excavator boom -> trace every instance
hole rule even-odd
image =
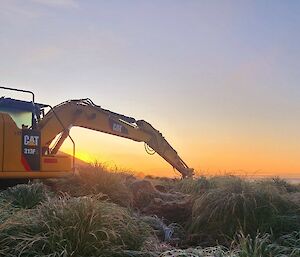
[[[72,165],[70,157],[58,155],[58,152],[64,141],[70,136],[69,132],[72,127],[80,127],[121,137],[140,142],[144,142],[146,151],[150,154],[157,153],[164,159],[174,168],[181,173],[183,178],[192,176],[193,172],[180,157],[175,150],[167,141],[159,131],[154,128],[151,124],[143,120],[138,120],[103,108],[95,104],[89,99],[70,100],[53,107],[43,104],[36,104],[34,101],[34,94],[29,91],[20,91],[33,94],[33,101],[29,102],[2,97],[0,100],[0,136],[3,140],[3,144],[0,144],[0,178],[15,178],[58,177],[67,175],[72,173]],[[19,117],[25,117],[27,112],[31,121],[26,123],[20,122]],[[49,106],[50,110],[44,115],[45,111]],[[11,90],[19,91],[16,88]]]
[[[143,120],[137,120],[133,118],[104,109],[99,106],[94,104],[90,99],[81,99],[77,100],[70,100],[56,106],[46,114],[44,118],[38,123],[38,127],[41,132],[42,146],[47,150],[56,136],[61,133],[63,135],[56,145],[52,149],[51,153],[55,154],[67,136],[71,127],[76,126],[93,130],[106,133],[140,142],[144,142],[147,150],[151,152],[152,149],[169,163],[185,177],[190,177],[193,173],[193,169],[190,169],[179,156],[172,146],[167,141],[158,130],[157,130],[150,124]]]

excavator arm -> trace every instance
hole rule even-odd
[[[175,150],[167,141],[158,130],[157,130],[150,124],[143,120],[139,120],[106,110],[95,104],[89,99],[81,99],[79,100],[70,100],[58,105],[53,108],[38,122],[37,127],[41,133],[41,143],[43,154],[47,152],[51,154],[56,154],[63,142],[68,137],[70,128],[76,126],[114,135],[117,136],[130,139],[139,142],[144,142],[147,152],[151,154],[156,152],[171,165],[182,174],[182,177],[191,177],[193,174],[193,169],[189,168],[183,160],[179,156]],[[60,136],[54,145],[54,146],[50,148],[58,134]]]

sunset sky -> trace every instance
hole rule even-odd
[[[37,101],[54,105],[69,99],[89,97],[96,103],[107,109],[148,121],[163,134],[186,162],[198,171],[208,174],[230,172],[230,173],[300,177],[300,1],[294,0],[286,1],[266,0],[262,1],[166,0],[109,0],[0,0],[0,85],[33,90],[36,94]],[[110,166],[156,175],[174,176],[173,168],[158,156],[150,156],[145,153],[143,144],[75,127],[71,133],[76,142],[78,157],[89,161],[98,160]],[[64,151],[70,152],[70,143],[63,146]]]

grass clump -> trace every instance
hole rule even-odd
[[[6,201],[0,196],[0,224],[1,224],[10,217],[18,210],[8,202]]]
[[[224,188],[231,185],[235,183],[239,183],[245,180],[240,177],[232,175],[225,175],[223,176],[216,176],[208,178],[204,176],[202,176],[194,178],[189,178],[181,180],[176,181],[176,182],[173,187],[175,191],[178,191],[186,194],[190,194],[196,196],[197,196],[201,195],[209,190],[219,188]]]
[[[223,175],[221,176],[214,176],[209,179],[210,189],[224,188],[231,187],[235,185],[238,185],[247,181],[241,177],[233,175]]]
[[[291,233],[281,236],[277,242],[281,247],[283,247],[285,254],[290,257],[299,257],[300,255],[300,231],[295,231]]]
[[[49,192],[43,183],[30,183],[28,184],[19,184],[13,187],[11,187],[1,192],[0,196],[4,202],[9,203],[13,206],[17,208],[29,209],[33,208],[44,201],[49,197]]]
[[[127,210],[112,203],[98,200],[90,197],[68,198],[65,197],[60,199],[53,199],[43,203],[34,210],[19,212],[15,216],[3,223],[0,229],[0,244],[6,256],[74,256],[78,257],[83,256],[118,256],[117,253],[126,250],[140,250],[146,238],[150,236],[151,230],[148,226],[137,218],[132,216]]]
[[[241,231],[236,237],[232,244],[233,247],[235,248],[234,251],[237,257],[296,257],[300,257],[300,241],[299,232],[294,232],[290,234],[285,235],[281,237],[277,240],[274,240],[272,235],[267,233],[263,234],[258,233],[252,237],[249,235],[245,236]]]
[[[182,180],[178,181],[176,185],[175,186],[175,190],[186,194],[190,194],[194,195],[197,194],[201,194],[208,190],[210,186],[210,182],[209,181],[206,177],[202,176],[195,179],[191,178],[189,178]]]
[[[285,180],[278,177],[273,177],[275,178],[272,178],[260,180],[255,181],[255,183],[259,186],[266,188],[272,187],[275,188],[282,193],[293,193],[300,192],[299,187],[296,185],[291,184]]]
[[[255,186],[257,184],[237,178],[221,181],[219,177],[218,187],[210,190],[198,198],[195,202],[193,207],[192,218],[190,225],[190,232],[199,234],[201,239],[201,235],[209,235],[211,240],[223,240],[227,237],[231,238],[235,235],[237,231],[241,230],[246,234],[254,235],[256,231],[267,232],[275,231],[279,237],[284,232],[288,232],[300,228],[298,206],[292,202],[284,195],[273,187],[266,188]]]
[[[228,248],[220,245],[207,247],[200,247],[184,249],[173,249],[163,252],[160,257],[174,256],[191,257],[300,257],[300,252],[299,238],[300,232],[295,232],[281,237],[278,241],[274,241],[272,235],[267,233],[256,233],[254,236],[246,235],[242,232],[238,232]]]
[[[259,233],[252,238],[250,235],[245,236],[242,232],[237,235],[234,242],[232,243],[235,244],[236,250],[238,257],[265,257],[263,256],[270,257],[279,257],[279,254],[281,254],[282,250],[279,246],[273,243],[272,244],[271,238],[269,234],[259,234]]]
[[[121,205],[122,206],[130,206],[132,202],[132,197],[126,185],[126,177],[130,176],[127,174],[118,172],[110,171],[101,164],[95,163],[80,169],[79,168],[78,174],[72,177],[64,179],[65,180],[55,181],[55,191],[61,191],[66,192],[72,196],[80,196],[97,194],[101,193],[107,195],[109,199],[113,202]]]

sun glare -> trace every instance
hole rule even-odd
[[[90,163],[94,162],[95,160],[95,158],[94,158],[89,154],[85,152],[81,151],[77,151],[75,155],[76,157],[77,158],[85,162]]]
[[[76,158],[87,163],[94,163],[96,160],[96,158],[90,154],[84,151],[76,150],[75,155]],[[62,151],[70,155],[73,155],[73,152],[74,151],[65,149]],[[99,160],[97,159],[97,161],[101,161]]]

